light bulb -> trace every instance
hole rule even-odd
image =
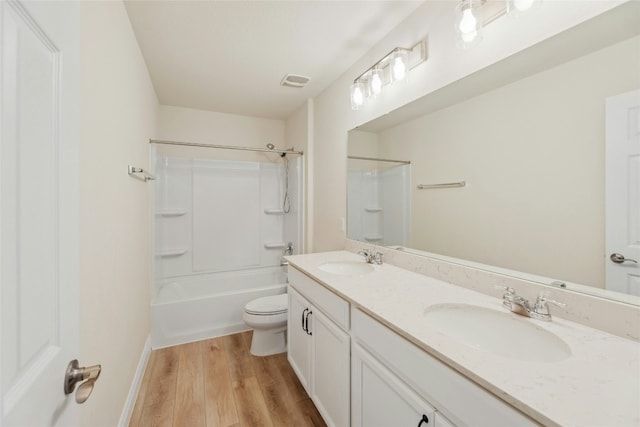
[[[513,0],[513,5],[516,10],[521,12],[525,11],[529,9],[533,6],[534,2],[534,0]]]
[[[392,58],[391,65],[391,71],[392,81],[394,82],[403,80],[406,76],[407,70],[408,56],[406,52],[407,51],[399,50],[394,53]]]
[[[383,84],[382,77],[382,70],[377,68],[372,70],[370,80],[370,85],[371,93],[375,96],[379,95],[382,91]]]
[[[516,17],[528,14],[532,10],[540,6],[543,0],[508,0],[507,5],[507,11],[510,16],[514,16]]]
[[[462,0],[456,6],[455,11],[456,15],[455,28],[458,35],[458,39],[457,46],[466,49],[476,46],[482,39],[482,22],[479,8],[481,4],[479,0]]]
[[[398,81],[404,79],[404,78],[406,74],[406,70],[405,65],[400,58],[395,58],[393,68],[394,80]]]
[[[468,43],[472,42],[477,36],[478,34],[479,33],[475,30],[471,32],[462,33],[461,36],[463,42]]]
[[[476,32],[477,21],[470,7],[467,7],[463,12],[462,18],[459,25],[460,32],[464,35],[465,34]]]
[[[363,84],[360,82],[354,82],[351,86],[351,106],[353,110],[358,110],[363,106],[364,102],[364,95]]]

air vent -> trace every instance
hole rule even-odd
[[[302,88],[311,80],[307,77],[291,74],[286,74],[283,78],[280,84],[287,87]]]

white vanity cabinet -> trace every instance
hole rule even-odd
[[[294,268],[289,267],[288,360],[325,421],[330,426],[341,427],[349,425],[350,411],[350,338],[349,332],[349,303]]]
[[[431,426],[507,426],[514,427],[539,425],[533,420],[427,353],[381,323],[357,309],[352,309],[352,316],[353,377],[352,391],[353,395],[353,426],[383,425],[376,423],[375,418],[387,412],[397,413],[397,417],[404,416],[403,411],[407,413],[408,421],[388,425],[418,425],[422,413],[427,414]]]

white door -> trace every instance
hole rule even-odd
[[[62,390],[67,363],[78,355],[78,161],[80,57],[79,52],[79,2],[21,2],[6,0],[0,2],[1,36],[0,91],[1,95],[0,196],[0,302],[1,306],[0,353],[1,411],[0,424],[4,426],[77,426],[77,406],[72,395],[66,396]]]
[[[627,93],[606,99],[606,267],[606,289],[640,296],[640,90]]]

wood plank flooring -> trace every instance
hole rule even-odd
[[[132,415],[129,427],[256,427],[265,426],[326,427],[324,422],[288,363],[286,353],[267,357],[254,357],[249,352],[252,331],[156,350],[151,353]]]

